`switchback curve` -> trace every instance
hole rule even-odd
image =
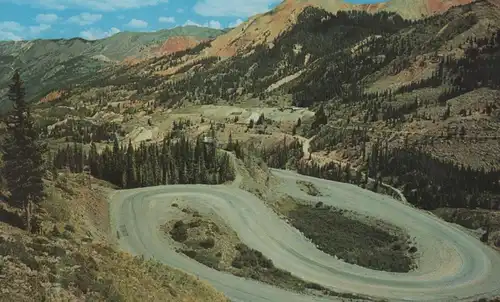
[[[479,297],[487,297],[500,294],[500,254],[491,249],[453,225],[447,223],[434,216],[399,202],[389,197],[381,195],[350,185],[299,175],[293,172],[273,169],[272,173],[283,181],[277,190],[297,198],[307,199],[354,211],[387,221],[402,228],[416,239],[419,257],[419,269],[408,273],[395,273],[376,271],[345,263],[320,251],[298,231],[281,219],[263,202],[253,195],[234,186],[186,185],[161,186],[118,191],[110,199],[110,213],[113,232],[120,232],[119,245],[125,250],[137,255],[154,258],[166,264],[193,274],[211,283],[234,301],[262,302],[267,301],[333,301],[341,299],[306,296],[214,270],[174,251],[170,241],[158,228],[169,216],[174,198],[185,197],[199,209],[214,212],[235,230],[243,243],[261,252],[273,261],[276,267],[284,269],[297,276],[340,292],[350,292],[393,301],[469,301]],[[302,192],[295,184],[300,179],[311,182],[322,191],[323,197],[313,197]]]

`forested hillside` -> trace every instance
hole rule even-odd
[[[108,75],[116,70],[117,64],[128,58],[135,59],[167,54],[169,49],[168,40],[173,37],[185,39],[186,47],[199,42],[212,39],[225,31],[215,29],[193,26],[185,26],[153,32],[122,32],[105,39],[91,41],[79,38],[67,39],[39,40],[15,42],[11,41],[0,41],[0,98],[4,98],[4,88],[10,79],[13,69],[20,68],[23,77],[31,84],[27,88],[27,96],[29,101],[38,101],[52,90],[64,90],[76,85],[80,85],[93,80],[104,69],[113,67],[104,74]],[[0,110],[8,104],[0,105]],[[182,47],[182,44],[175,47]]]
[[[296,106],[314,106],[321,102],[327,102],[332,106],[341,106],[342,112],[358,111],[357,118],[365,122],[401,120],[404,116],[418,111],[418,106],[444,106],[447,100],[481,87],[496,88],[498,84],[497,75],[493,72],[497,63],[500,16],[499,10],[487,1],[480,1],[452,9],[446,13],[415,21],[405,20],[393,13],[383,12],[372,14],[361,11],[338,12],[334,14],[312,7],[306,8],[298,17],[297,24],[281,34],[273,43],[258,46],[250,51],[226,59],[201,55],[208,44],[183,52],[145,62],[139,65],[120,71],[120,76],[110,82],[108,74],[93,84],[116,85],[132,89],[136,88],[139,96],[155,94],[155,98],[171,107],[184,101],[209,104],[217,102],[237,102],[254,97],[267,100],[277,96],[285,96]],[[419,95],[408,100],[409,93],[431,88],[440,96]],[[417,107],[412,104],[418,99]]]
[[[274,47],[259,46],[250,54],[243,54],[219,63],[217,60],[205,61],[202,68],[165,88],[161,97],[165,101],[181,96],[191,100],[199,100],[203,103],[209,103],[215,100],[224,100],[231,101],[242,95],[247,94],[264,98],[266,89],[272,84],[285,77],[306,69],[321,72],[317,67],[324,66],[325,62],[340,64],[343,60],[345,49],[370,36],[375,35],[394,33],[411,23],[396,15],[385,12],[378,13],[374,15],[361,11],[347,12],[339,12],[334,15],[325,11],[310,7],[305,9],[298,18],[298,23],[288,32],[283,33],[274,43]],[[275,91],[275,93],[292,92],[297,86],[293,85],[287,89]],[[197,87],[195,91],[186,88]],[[335,62],[328,61],[334,56]],[[210,69],[208,63],[214,64]]]

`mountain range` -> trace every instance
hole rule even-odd
[[[0,43],[0,98],[5,94],[7,84],[14,69],[20,69],[25,79],[29,83],[27,92],[29,98],[39,97],[48,92],[68,83],[79,83],[92,74],[111,65],[130,64],[139,59],[164,55],[195,46],[200,42],[212,39],[225,32],[221,30],[192,26],[185,26],[153,32],[121,32],[105,39],[90,41],[81,38],[65,39],[20,41],[12,42],[4,41]]]
[[[5,87],[13,69],[29,70],[25,79],[30,83],[27,95],[31,98],[40,98],[49,91],[57,89],[57,86],[83,82],[91,75],[105,67],[121,63],[130,64],[152,56],[164,55],[195,46],[201,41],[214,39],[205,50],[204,55],[228,57],[261,44],[270,43],[296,23],[297,16],[307,7],[317,7],[333,13],[342,10],[358,10],[371,12],[384,11],[395,12],[407,19],[420,18],[442,12],[454,6],[468,3],[472,0],[420,0],[416,1],[396,0],[372,4],[354,5],[341,0],[328,1],[324,0],[286,0],[269,12],[254,16],[232,30],[220,30],[191,26],[179,27],[169,30],[161,30],[157,32],[139,33],[127,32],[119,33],[111,37],[95,41],[89,41],[79,38],[64,40],[38,40],[18,42],[0,42],[0,86]],[[0,92],[0,98],[7,91],[3,88]]]

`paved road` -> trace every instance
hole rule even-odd
[[[435,217],[387,197],[350,185],[303,176],[289,171],[273,170],[274,174],[282,180],[278,190],[299,198],[318,201],[383,219],[403,228],[416,240],[420,259],[418,270],[403,274],[375,271],[344,263],[320,251],[295,229],[283,221],[258,198],[233,186],[183,185],[162,186],[119,191],[110,198],[110,210],[113,233],[120,232],[119,244],[124,249],[134,254],[152,257],[169,265],[194,274],[208,281],[234,301],[260,302],[331,301],[336,299],[304,296],[210,269],[183,255],[176,253],[158,228],[171,214],[171,204],[175,198],[188,199],[202,211],[212,211],[218,214],[234,229],[245,244],[260,251],[274,261],[275,265],[309,281],[318,283],[338,291],[351,292],[398,301],[468,301],[475,296],[489,296],[500,293],[500,255],[458,228]],[[322,191],[323,197],[309,197],[295,185],[298,179],[309,180]]]

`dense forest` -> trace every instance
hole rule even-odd
[[[120,145],[115,138],[112,148],[106,146],[102,152],[98,152],[96,145],[92,143],[89,152],[85,152],[80,144],[74,143],[58,150],[52,157],[52,169],[68,169],[72,172],[81,173],[86,165],[90,168],[90,172],[94,177],[108,181],[122,188],[130,188],[169,184],[220,184],[234,179],[234,170],[230,156],[226,153],[217,151],[212,144],[204,144],[200,138],[194,142],[182,137],[173,139],[169,138],[164,139],[162,143],[147,145],[143,142],[135,149],[130,142],[127,147]]]
[[[375,178],[387,177],[393,186],[402,188],[404,194],[411,203],[425,209],[432,209],[440,207],[465,208],[479,208],[500,210],[500,170],[487,171],[483,169],[477,170],[450,162],[446,162],[436,159],[431,155],[416,148],[398,148],[390,149],[377,142],[372,146],[372,151],[367,160],[368,175]]]
[[[402,189],[403,193],[409,202],[418,207],[429,210],[441,207],[464,208],[476,208],[500,210],[500,170],[485,171],[484,169],[476,170],[469,167],[459,166],[451,162],[443,162],[433,157],[429,154],[412,147],[403,147],[389,150],[388,146],[376,141],[370,153],[366,155],[366,168],[357,170],[352,169],[349,164],[342,166],[333,162],[323,165],[308,161],[299,161],[302,157],[302,145],[296,142],[287,145],[280,144],[262,151],[263,158],[270,167],[284,169],[293,169],[301,174],[336,181],[355,184],[378,192],[385,191],[380,186],[382,182]],[[369,177],[376,180],[369,185]]]

